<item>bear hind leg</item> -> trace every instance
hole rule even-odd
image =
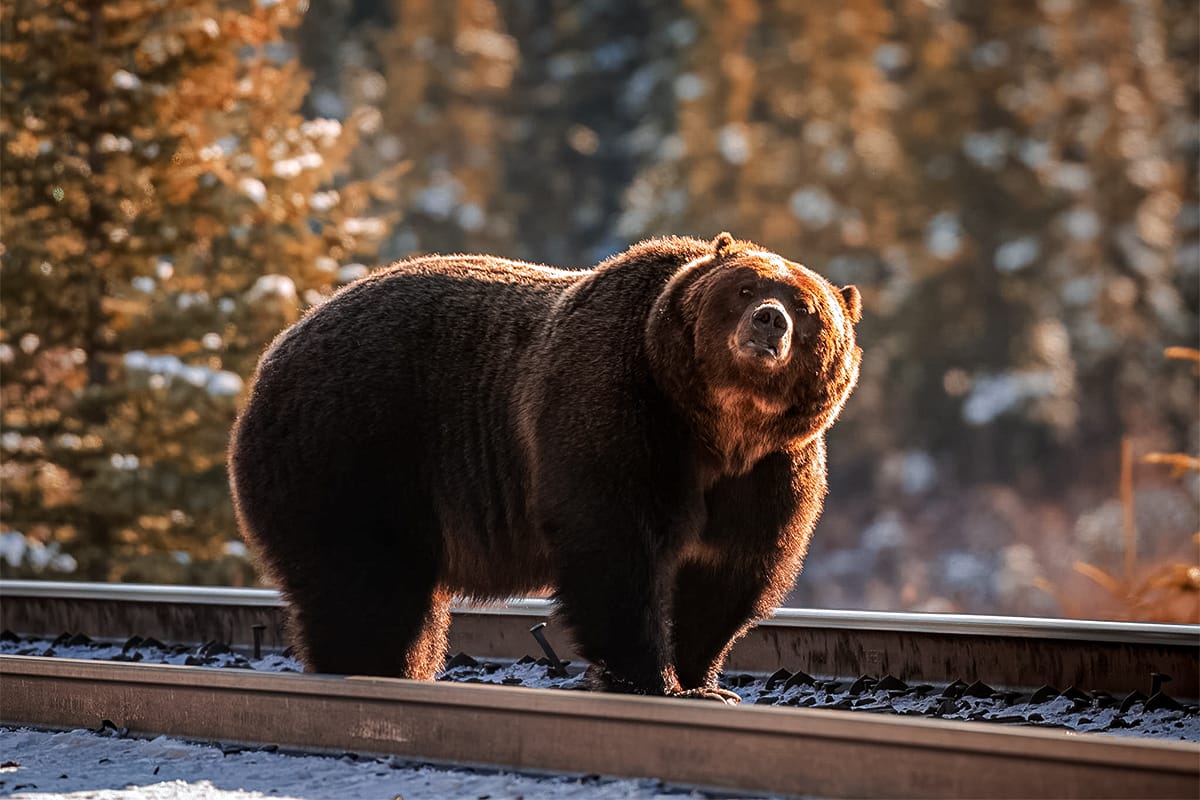
[[[291,637],[308,671],[421,679],[430,679],[443,667],[449,621],[450,594],[439,585],[440,539],[433,514],[420,503],[401,495],[389,504],[362,494],[340,495],[326,507],[331,511],[298,521],[293,533],[296,539],[320,542],[319,557],[296,561],[294,552],[306,549],[293,544],[292,562],[274,569],[291,608]],[[362,481],[369,490],[378,491],[377,485]],[[334,538],[328,532],[340,530],[345,532]]]
[[[444,664],[450,618],[450,594],[440,589],[419,592],[393,585],[380,588],[388,594],[382,595],[363,589],[351,591],[343,586],[316,593],[311,601],[292,601],[290,632],[298,654],[308,671],[338,674],[357,674],[425,680],[431,680]]]

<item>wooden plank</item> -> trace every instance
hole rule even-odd
[[[418,759],[509,768],[656,778],[687,785],[829,797],[1200,797],[1200,745],[805,709],[737,708],[706,702],[353,677],[267,674],[244,671],[0,656],[0,718],[4,723],[60,728],[95,727],[106,718],[138,735],[168,735],[327,751],[390,754]]]

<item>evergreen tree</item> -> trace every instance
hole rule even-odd
[[[373,200],[385,198],[389,177],[337,186],[334,179],[353,145],[353,126],[298,115],[308,84],[283,33],[298,22],[303,0],[231,3],[212,0],[15,0],[0,7],[0,136],[6,166],[0,201],[4,224],[1,264],[0,355],[5,492],[0,507],[7,575],[55,567],[89,579],[237,581],[250,574],[237,546],[224,469],[224,449],[239,397],[259,351],[280,328],[363,268],[351,262],[372,256],[390,221],[367,215]]]

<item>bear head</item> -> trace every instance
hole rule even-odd
[[[647,345],[657,382],[693,424],[696,431],[717,460],[717,474],[740,475],[768,453],[790,449],[821,433],[833,423],[857,381],[861,352],[856,342],[855,326],[861,318],[861,297],[854,285],[839,288],[806,267],[722,233],[714,240],[710,252],[680,267],[657,300],[646,329]]]

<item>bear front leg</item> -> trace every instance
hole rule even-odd
[[[764,565],[740,564],[711,564],[692,561],[681,564],[676,573],[673,638],[675,670],[681,689],[704,696],[718,696],[728,701],[739,702],[740,698],[734,693],[718,687],[717,680],[733,643],[744,634],[753,622],[772,607],[774,576]]]
[[[559,615],[571,630],[579,653],[595,666],[587,672],[589,681],[595,688],[607,691],[651,695],[670,695],[680,690],[670,663],[666,621],[662,609],[665,578],[657,566],[650,550],[643,545],[630,553],[625,547],[616,547],[617,552],[576,551],[562,554],[556,598],[559,604]]]
[[[794,452],[770,455],[744,476],[722,480],[706,492],[707,522],[698,542],[686,550],[676,569],[673,602],[673,657],[676,674],[682,689],[720,694],[728,698],[732,693],[717,687],[717,679],[733,644],[758,619],[770,613],[790,589],[798,573],[826,491],[824,445],[820,437]]]

